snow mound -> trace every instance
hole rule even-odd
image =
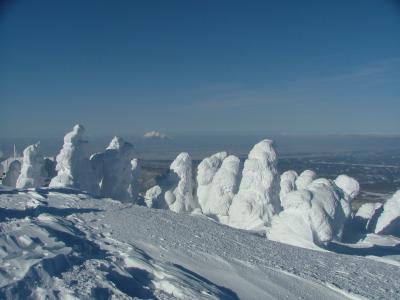
[[[383,206],[383,210],[377,221],[375,229],[375,233],[384,234],[388,234],[398,236],[400,236],[400,189],[394,195],[385,202]]]
[[[21,162],[18,160],[13,160],[8,166],[8,167],[2,180],[2,184],[6,186],[15,188],[19,175],[20,177],[21,169]]]
[[[60,152],[56,158],[57,163],[56,168],[57,174],[51,181],[49,187],[64,187],[73,188],[89,192],[94,194],[98,194],[98,186],[95,175],[92,169],[87,151],[87,141],[83,139],[85,128],[81,125],[75,125],[72,131],[66,134],[64,138],[64,144]]]
[[[158,131],[153,130],[153,131],[146,132],[143,136],[143,138],[148,139],[168,139],[169,137],[165,134]]]
[[[16,183],[16,187],[21,189],[28,188],[34,188],[39,187],[44,185],[47,175],[45,169],[45,165],[44,159],[40,151],[40,143],[36,143],[27,147],[23,152],[23,159],[22,163],[21,172]]]
[[[267,139],[260,142],[253,147],[245,161],[238,193],[234,197],[229,212],[229,225],[239,228],[246,229],[252,229],[261,228],[270,223],[273,215],[280,212],[280,206],[278,192],[278,188],[277,157],[274,147],[273,141]]]

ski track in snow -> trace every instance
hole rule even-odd
[[[396,299],[400,298],[399,265],[384,262],[386,258],[370,258],[303,249],[268,240],[259,233],[234,229],[215,222],[201,215],[177,214],[167,210],[159,210],[122,203],[109,199],[94,199],[87,195],[69,189],[40,189],[26,191],[0,190],[0,299],[137,299],[294,299],[344,299]]]

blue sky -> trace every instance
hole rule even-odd
[[[17,0],[3,3],[0,18],[0,137],[58,136],[78,122],[84,124],[90,134],[135,134],[154,129],[169,133],[236,132],[257,132],[295,134],[346,134],[357,133],[400,134],[400,3],[396,1],[361,0],[331,1],[71,1],[25,1]]]

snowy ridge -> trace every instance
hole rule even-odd
[[[1,254],[0,296],[5,299],[58,298],[81,299],[111,297],[119,299],[143,298],[148,299],[261,299],[302,297],[309,299],[341,299],[348,296],[361,296],[370,299],[395,299],[400,292],[400,284],[397,279],[400,274],[399,267],[357,256],[343,255],[297,248],[270,241],[259,235],[237,230],[208,220],[204,217],[173,213],[167,210],[156,210],[106,199],[93,199],[89,196],[73,190],[40,189],[36,192],[20,192],[4,191],[0,194],[1,244],[6,251]],[[27,203],[35,199],[38,206],[31,208]]]

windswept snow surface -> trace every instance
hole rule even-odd
[[[177,214],[168,210],[157,210],[107,199],[94,199],[84,193],[70,189],[42,189],[23,191],[0,189],[0,299],[222,299],[352,299],[356,298],[383,299],[398,299],[400,294],[400,267],[386,262],[384,257],[371,259],[355,255],[346,255],[308,250],[270,241],[260,234],[239,230],[220,224],[200,215]]]

